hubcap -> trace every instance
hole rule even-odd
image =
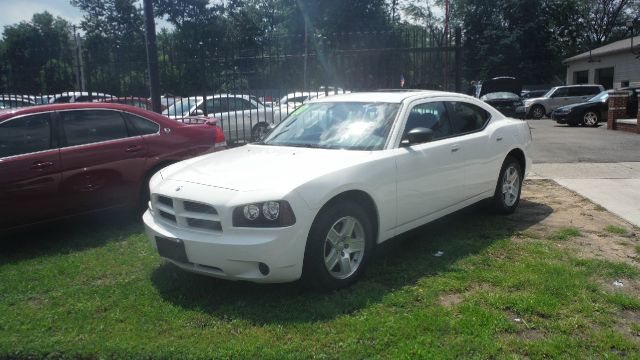
[[[597,115],[593,112],[587,112],[584,116],[584,123],[589,126],[593,126],[597,124]]]
[[[336,221],[329,230],[324,243],[324,257],[325,267],[334,278],[341,279],[347,278],[353,274],[357,270],[361,263],[365,249],[365,234],[362,225],[356,218],[349,216],[345,216]]]
[[[533,109],[533,116],[536,118],[542,118],[544,114],[544,112],[542,108],[538,106]]]
[[[520,185],[518,170],[512,165],[507,168],[504,174],[502,184],[502,196],[504,204],[509,207],[513,206],[516,202],[518,197]]]

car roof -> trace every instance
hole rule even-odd
[[[401,90],[384,90],[386,91],[365,92],[341,94],[333,95],[329,97],[323,97],[312,100],[313,103],[320,102],[376,102],[399,103],[413,98],[428,97],[434,97],[453,96],[471,99],[471,97],[463,94],[440,91],[424,90],[409,90],[405,91]]]
[[[168,120],[162,115],[134,106],[116,103],[94,102],[80,102],[76,103],[49,104],[9,109],[4,109],[0,110],[0,121],[22,115],[45,112],[80,109],[105,109],[125,111],[146,117],[156,119],[159,117]]]

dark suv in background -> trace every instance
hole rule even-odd
[[[584,102],[605,90],[602,85],[590,84],[584,85],[576,85],[560,86],[552,88],[543,96],[538,98],[528,99],[524,101],[525,110],[528,116],[535,119],[539,119],[546,115],[549,115],[556,109],[563,106]]]

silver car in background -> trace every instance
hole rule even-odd
[[[560,86],[550,89],[543,97],[528,99],[524,100],[525,112],[530,118],[539,119],[546,115],[548,116],[552,111],[562,106],[584,102],[596,95],[605,90],[602,85],[592,84],[586,84],[582,85],[576,85]]]

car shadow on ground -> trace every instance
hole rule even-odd
[[[3,233],[0,234],[0,265],[9,263],[13,263],[43,256],[53,256],[61,254],[66,254],[102,246],[109,242],[125,240],[130,234],[142,232],[144,230],[141,219],[135,211],[127,210],[112,210],[70,218],[52,222],[35,225]]]
[[[394,238],[379,246],[366,274],[352,288],[326,293],[309,290],[299,282],[287,284],[260,284],[225,281],[186,272],[167,262],[153,271],[151,280],[161,296],[168,302],[183,308],[197,311],[225,321],[240,320],[258,324],[289,323],[327,321],[342,315],[349,314],[379,302],[388,294],[403,287],[415,284],[418,280],[449,271],[458,260],[480,252],[495,242],[509,237],[543,220],[553,212],[552,207],[523,199],[517,212],[509,216],[489,215],[476,206],[463,210]],[[442,256],[434,256],[440,252]]]

